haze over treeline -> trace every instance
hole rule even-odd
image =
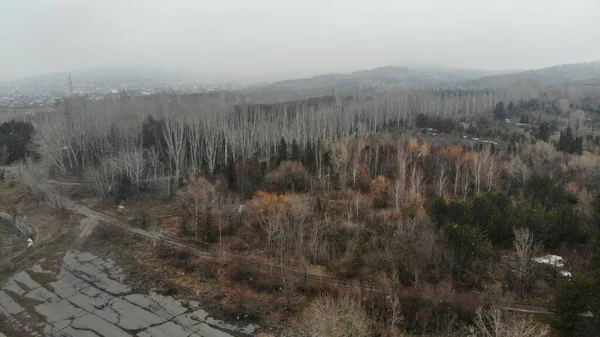
[[[178,72],[215,81],[228,80],[245,83],[306,77],[333,72],[349,72],[386,65],[434,64],[465,68],[492,69],[528,69],[560,64],[597,60],[600,55],[600,3],[594,0],[552,1],[533,0],[525,2],[514,0],[501,2],[464,0],[450,2],[438,0],[412,1],[377,0],[368,2],[332,0],[285,1],[262,0],[249,2],[237,0],[221,2],[197,1],[129,1],[26,0],[22,1],[3,1],[0,13],[0,81],[47,73],[109,67],[139,67]]]
[[[253,335],[301,337],[380,336],[493,336],[497,337],[600,336],[600,25],[598,0],[459,1],[264,1],[143,1],[26,0],[0,5],[0,82],[0,104],[0,215],[7,221],[34,227],[9,254],[0,227],[0,336],[88,333],[99,336],[216,335],[204,330],[219,320],[256,325]],[[77,249],[86,258],[64,258],[69,270],[39,258]],[[122,261],[126,267],[108,275],[92,254]],[[135,296],[121,284],[121,275],[134,278],[133,291],[153,289],[149,296]],[[181,304],[167,305],[164,298],[181,298]],[[125,312],[132,312],[140,326],[133,326]],[[208,316],[205,307],[223,316]]]

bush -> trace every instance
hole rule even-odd
[[[191,251],[185,248],[176,248],[165,245],[161,245],[157,250],[158,257],[169,262],[170,265],[178,269],[182,269],[186,272],[195,272],[197,265],[195,259]]]
[[[227,245],[227,249],[229,249],[236,252],[244,252],[249,250],[250,249],[250,245],[244,239],[239,237],[240,236],[233,236],[228,240]]]
[[[251,290],[244,286],[239,286],[232,289],[227,295],[223,301],[223,303],[230,313],[240,318],[244,318],[252,320],[258,320],[262,318],[262,313],[267,311],[264,304],[251,292]]]
[[[308,190],[310,187],[310,175],[304,167],[302,163],[291,161],[283,161],[276,170],[270,172],[265,178],[265,185],[268,190],[282,193],[286,191],[301,192]]]
[[[180,216],[179,231],[179,236],[184,237],[189,236],[190,232],[188,227],[189,217],[188,213],[184,210],[184,212],[182,212]]]
[[[149,228],[156,219],[154,217],[150,212],[145,209],[137,209],[134,213],[134,225],[139,228],[144,229],[145,229]]]
[[[600,326],[594,323],[594,316],[598,314],[591,311],[597,306],[597,291],[594,287],[594,279],[582,274],[576,274],[572,277],[561,281],[558,291],[552,304],[552,311],[554,315],[551,321],[552,326],[566,335],[579,336],[597,336],[600,331]],[[581,315],[588,312],[592,313],[592,315]]]
[[[2,123],[0,126],[0,146],[1,156],[0,160],[6,164],[9,164],[24,159],[29,154],[32,137],[34,133],[34,128],[31,122],[27,122],[12,120],[13,121]]]
[[[212,279],[216,277],[218,273],[220,266],[218,262],[211,258],[212,259],[204,259],[200,261],[196,264],[196,271],[198,275],[205,279]]]
[[[242,282],[246,284],[256,291],[261,292],[270,292],[279,291],[281,287],[280,281],[276,276],[265,274],[261,274],[259,270],[260,266],[255,263],[238,259],[229,262],[224,270],[223,275],[228,281]]]
[[[260,274],[256,273],[251,279],[247,280],[247,282],[252,289],[259,292],[275,292],[280,290],[281,288],[280,280],[276,277],[272,275],[264,274]]]
[[[243,282],[248,281],[257,276],[256,266],[243,260],[237,259],[229,262],[224,271],[224,275],[227,280],[234,281]]]
[[[15,266],[14,265],[10,260],[4,260],[0,261],[0,275],[7,275],[14,271]]]
[[[347,297],[342,297],[335,299],[331,297],[322,297],[313,301],[304,313],[303,318],[304,327],[310,336],[334,337],[335,336],[368,336],[372,335],[368,316],[361,304]]]
[[[433,116],[430,116],[420,113],[416,115],[415,123],[417,128],[432,128],[437,130],[443,133],[449,133],[453,131],[457,127],[457,123],[450,118],[445,118]]]
[[[120,174],[117,178],[117,184],[115,188],[116,192],[115,199],[116,203],[118,204],[122,201],[126,201],[135,194],[134,188],[133,184],[131,180],[128,176],[124,174]]]
[[[170,282],[167,282],[162,288],[158,290],[158,293],[164,296],[174,296],[178,294],[180,292],[179,291],[178,287],[174,284]]]
[[[348,259],[342,259],[338,261],[330,263],[329,269],[333,272],[338,276],[343,278],[350,279],[354,278],[360,275],[364,265],[364,262],[358,254],[354,254]]]
[[[371,183],[371,187],[370,189],[372,194],[373,202],[373,207],[380,208],[385,208],[388,204],[388,197],[389,183],[388,179],[381,175],[378,175]]]
[[[104,224],[97,226],[96,227],[92,233],[92,235],[93,241],[98,242],[108,241],[111,240],[117,236],[117,232],[116,229],[108,225]]]

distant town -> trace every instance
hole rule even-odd
[[[99,100],[114,95],[125,93],[143,95],[150,95],[157,92],[186,93],[195,92],[209,92],[217,90],[233,90],[241,88],[232,83],[216,84],[201,84],[175,78],[134,76],[95,76],[87,73],[79,74],[58,73],[10,81],[11,82],[0,83],[0,110],[13,109],[54,108],[67,95],[84,95],[89,98]]]

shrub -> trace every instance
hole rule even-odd
[[[11,273],[14,269],[15,266],[14,265],[10,260],[3,260],[1,261],[0,262],[0,275],[7,275]]]
[[[240,318],[240,316],[252,320],[258,320],[262,317],[262,313],[267,311],[264,304],[251,292],[251,290],[244,286],[239,286],[232,289],[223,300],[223,303],[230,313]]]
[[[256,266],[246,261],[243,261],[239,259],[231,260],[227,266],[224,271],[224,275],[226,279],[239,282],[248,281],[257,276],[256,273]]]
[[[188,229],[189,216],[188,214],[185,210],[184,212],[182,212],[180,216],[179,231],[179,236],[185,237],[189,235],[189,227]]]
[[[276,277],[272,275],[264,274],[260,274],[256,273],[253,277],[246,281],[253,290],[260,292],[273,292],[281,290],[280,280]]]
[[[117,232],[116,229],[108,225],[104,224],[97,226],[96,227],[92,233],[92,234],[93,241],[100,241],[98,242],[108,241],[113,239],[117,236]]]
[[[335,299],[331,297],[320,297],[313,301],[304,313],[303,318],[304,327],[309,336],[331,337],[344,336],[371,336],[372,334],[367,314],[361,305],[348,297],[342,297]]]
[[[154,217],[150,212],[145,209],[137,209],[134,213],[134,222],[135,226],[142,229],[146,229],[149,228],[156,219]]]
[[[348,279],[354,278],[360,275],[361,272],[364,265],[364,262],[358,254],[353,254],[350,258],[337,261],[330,264],[329,269],[331,270],[340,277]]]
[[[191,251],[185,248],[176,248],[165,245],[160,245],[157,250],[157,256],[162,259],[168,261],[170,265],[178,269],[182,269],[186,272],[191,272],[195,271],[197,266],[193,255]]]
[[[498,308],[493,307],[486,310],[479,308],[476,311],[473,321],[473,325],[464,328],[465,335],[470,337],[485,336],[510,337],[514,336],[529,337],[541,337],[549,335],[549,328],[544,324],[537,323],[532,317],[524,315],[519,315],[505,312]]]
[[[227,244],[227,248],[233,251],[240,252],[244,252],[250,249],[250,245],[244,239],[239,237],[240,236],[234,236],[229,239]]]
[[[170,282],[167,282],[162,288],[158,290],[158,293],[164,296],[174,296],[178,294],[179,292],[179,290],[176,285]]]
[[[386,207],[388,204],[388,199],[389,181],[383,175],[378,175],[371,183],[371,190],[373,201],[373,207],[380,208]]]
[[[265,185],[268,190],[275,191],[281,193],[286,191],[301,192],[308,190],[310,187],[310,175],[304,167],[302,163],[291,161],[283,161],[276,170],[271,171],[265,178]]]
[[[218,262],[211,258],[209,259],[204,259],[200,261],[196,264],[196,271],[200,277],[207,279],[212,279],[216,277],[218,273],[220,266]]]

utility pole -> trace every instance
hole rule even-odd
[[[69,94],[72,95],[73,95],[73,84],[71,76],[71,73],[69,73],[68,82],[69,90]]]

